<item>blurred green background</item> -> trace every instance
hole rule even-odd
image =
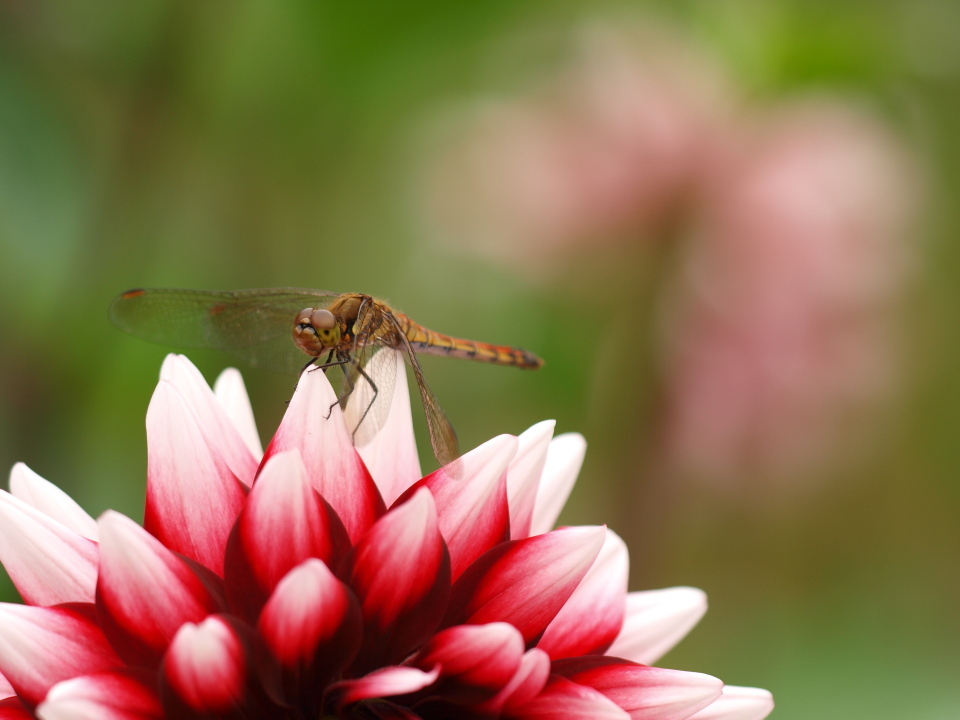
[[[956,565],[960,546],[960,247],[957,241],[960,143],[960,6],[950,0],[601,2],[581,0],[486,2],[143,2],[2,2],[0,14],[0,468],[22,461],[69,492],[93,515],[112,507],[141,519],[145,471],[144,415],[165,350],[127,336],[110,326],[105,311],[115,293],[136,286],[230,289],[291,285],[377,294],[434,330],[533,349],[548,361],[538,374],[426,357],[424,369],[467,449],[501,432],[517,433],[542,418],[555,417],[559,432],[580,431],[590,442],[586,462],[563,522],[610,524],[632,548],[631,590],[689,584],[707,590],[712,605],[701,625],[661,664],[715,674],[729,683],[769,688],[778,702],[774,718],[950,719],[960,717],[960,574]],[[565,34],[584,21],[633,15],[672,27],[719,58],[748,99],[769,103],[812,88],[846,93],[878,111],[924,169],[925,201],[910,243],[918,261],[895,327],[904,355],[896,398],[884,405],[882,426],[855,460],[824,465],[806,490],[780,492],[755,480],[736,491],[676,478],[672,491],[657,486],[649,447],[657,434],[656,301],[663,265],[643,248],[621,251],[606,265],[603,254],[546,280],[424,240],[421,199],[431,128],[447,110],[488,94],[512,93],[550,73]],[[281,417],[293,381],[243,368],[264,440]],[[210,380],[230,361],[215,352],[188,353]],[[425,444],[420,451],[425,470],[433,463]],[[17,598],[7,582],[2,597]]]

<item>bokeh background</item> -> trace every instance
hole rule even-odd
[[[950,719],[960,717],[960,331],[960,251],[956,197],[960,191],[960,6],[949,0],[777,0],[394,2],[4,2],[0,10],[0,468],[21,460],[65,489],[94,515],[111,506],[140,519],[145,475],[144,415],[165,350],[124,335],[109,324],[105,310],[115,293],[137,285],[229,289],[291,285],[376,294],[435,330],[533,349],[548,361],[537,374],[427,357],[422,364],[467,448],[547,417],[589,439],[587,460],[563,521],[610,524],[632,549],[631,589],[693,585],[707,590],[712,608],[698,628],[662,663],[773,690],[777,718]],[[283,413],[292,380],[244,369],[264,439]],[[229,361],[215,351],[189,352],[211,381]],[[2,597],[17,598],[4,579]]]

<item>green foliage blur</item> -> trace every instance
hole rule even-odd
[[[631,590],[689,584],[707,590],[712,606],[703,622],[662,664],[716,675],[731,684],[767,687],[778,700],[774,718],[941,719],[960,717],[960,332],[960,250],[956,196],[960,190],[960,6],[948,0],[591,2],[580,0],[317,2],[108,2],[0,2],[0,469],[20,460],[64,489],[94,516],[109,507],[142,519],[146,457],[143,419],[165,352],[113,329],[105,310],[118,291],[141,286],[228,289],[290,285],[375,294],[436,331],[533,349],[548,362],[537,374],[426,357],[424,368],[467,450],[499,433],[517,433],[547,416],[556,418],[558,432],[580,431],[589,441],[587,460],[563,522],[608,524],[626,539],[633,559]],[[887,408],[879,438],[855,461],[834,466],[787,502],[689,484],[667,499],[645,486],[657,391],[653,347],[655,269],[640,249],[604,269],[603,257],[550,283],[530,283],[519,273],[424,242],[417,207],[425,141],[437,113],[486,93],[510,91],[545,72],[552,63],[549,39],[586,19],[628,13],[674,25],[722,57],[749,95],[761,102],[813,87],[845,92],[877,109],[922,161],[928,184],[920,227],[913,239],[920,261],[899,328],[907,365],[898,399]],[[242,368],[265,441],[282,416],[293,380]],[[524,66],[500,67],[501,53],[520,37],[536,45]],[[210,381],[230,360],[214,352],[188,352]],[[424,470],[434,467],[427,444],[421,445]],[[2,597],[17,598],[8,582]]]

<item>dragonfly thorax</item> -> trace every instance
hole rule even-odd
[[[292,335],[295,342],[304,352],[310,355],[317,356],[324,352],[337,346],[341,339],[341,328],[336,316],[328,310],[322,309],[305,308],[298,314],[293,326]]]

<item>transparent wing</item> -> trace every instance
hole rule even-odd
[[[326,291],[301,288],[252,289],[233,292],[153,288],[128,291],[118,296],[111,304],[109,312],[112,322],[122,330],[152,342],[183,347],[206,347],[225,351],[251,365],[279,372],[296,374],[309,359],[297,347],[289,335],[297,313],[305,307],[323,308],[340,295]]]
[[[371,343],[363,346],[358,356],[354,356],[355,364],[343,366],[345,378],[342,395],[346,395],[345,418],[348,427],[353,433],[355,446],[363,446],[370,442],[383,425],[389,415],[399,366],[402,372],[402,364],[398,363],[399,353],[391,347],[378,343]]]
[[[420,395],[434,454],[441,466],[450,466],[449,473],[456,477],[458,465],[452,465],[460,456],[459,444],[455,431],[432,391],[427,384],[413,348],[402,329],[392,314],[387,314],[386,319],[395,329],[400,350],[404,353],[411,366]]]

